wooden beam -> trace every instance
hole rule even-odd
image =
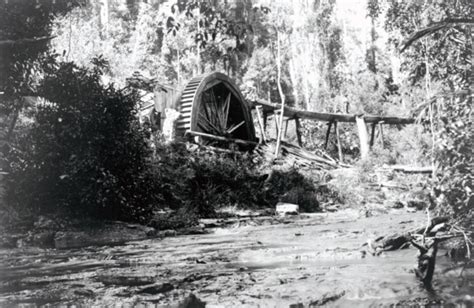
[[[188,135],[207,138],[221,141],[232,142],[238,144],[246,145],[250,145],[254,146],[259,144],[257,142],[239,139],[229,138],[205,133],[193,131],[188,131],[184,134]]]
[[[299,118],[295,117],[297,118],[294,118],[295,122],[295,128],[296,132],[297,140],[299,146],[302,147],[302,141],[300,127],[301,129]]]
[[[260,140],[264,143],[266,143],[266,139],[264,123],[262,116],[262,107],[260,106],[256,106],[256,112],[258,125],[260,130],[261,137],[262,139]]]
[[[323,113],[308,111],[299,110],[295,108],[289,107],[284,107],[284,116],[292,118],[298,117],[298,118],[315,120],[317,121],[336,122],[347,122],[356,123],[356,115],[352,114],[327,113]],[[415,122],[415,119],[411,118],[392,117],[388,117],[371,115],[365,115],[364,118],[366,123],[377,123],[382,121],[386,124],[411,124]],[[281,109],[281,105],[279,104],[268,103],[268,102],[261,100],[256,100],[258,101],[249,102],[249,104],[255,106],[259,105],[263,107],[264,111],[270,112]]]
[[[356,116],[356,123],[359,137],[360,143],[361,158],[364,159],[368,158],[369,154],[369,143],[366,124],[363,116]]]
[[[326,149],[328,144],[330,132],[333,122],[329,122],[328,125],[326,136],[324,148]]]
[[[342,164],[343,160],[342,147],[340,139],[340,135],[338,123],[336,122],[333,124],[335,125],[336,137],[338,152],[339,160]]]

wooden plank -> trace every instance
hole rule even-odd
[[[335,125],[336,137],[338,151],[339,161],[342,162],[343,162],[342,145],[341,146],[340,136],[339,127],[337,122],[335,122],[334,125]]]
[[[356,123],[359,137],[360,143],[361,158],[363,159],[368,158],[369,154],[369,143],[366,124],[363,117],[361,116],[356,116]]]
[[[188,130],[185,134],[188,135],[200,137],[203,137],[216,140],[229,142],[233,142],[237,144],[247,145],[251,145],[254,146],[259,144],[257,142],[239,139],[230,138],[219,136],[214,135],[200,132],[192,131]]]

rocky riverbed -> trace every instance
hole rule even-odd
[[[23,247],[0,250],[0,306],[73,305],[147,305],[169,307],[184,307],[184,301],[205,302],[207,307],[300,307],[326,305],[335,306],[362,307],[399,304],[403,305],[450,304],[474,305],[474,265],[466,266],[445,256],[442,250],[439,255],[433,290],[427,292],[418,281],[412,269],[416,261],[417,250],[412,248],[384,253],[377,257],[366,253],[363,243],[378,236],[407,230],[424,224],[426,217],[422,212],[408,213],[402,209],[370,217],[361,217],[357,211],[347,210],[332,213],[301,215],[278,220],[266,218],[240,219],[221,227],[209,228],[210,234],[186,235],[133,241],[113,246],[96,246],[68,249]],[[206,221],[207,226],[217,226],[211,221]]]

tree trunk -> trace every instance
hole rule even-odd
[[[275,152],[275,158],[278,158],[279,153],[281,144],[282,133],[283,121],[285,102],[285,96],[282,90],[281,83],[281,61],[280,34],[278,30],[277,31],[277,82],[278,90],[280,95],[281,103],[281,107],[279,123],[279,127],[277,136],[277,140]]]

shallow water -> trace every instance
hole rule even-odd
[[[0,306],[20,305],[25,307],[46,304],[114,305],[118,304],[133,305],[142,304],[163,305],[176,304],[191,292],[207,303],[209,307],[287,307],[298,304],[308,305],[325,297],[334,297],[325,305],[355,307],[452,303],[463,303],[467,306],[472,305],[470,296],[474,295],[474,268],[460,268],[440,252],[432,291],[427,291],[421,286],[412,270],[416,260],[417,250],[409,249],[384,253],[377,258],[361,252],[365,248],[360,246],[368,239],[409,229],[424,224],[425,216],[421,213],[407,213],[400,211],[369,218],[359,218],[357,212],[346,211],[332,214],[316,214],[292,219],[290,223],[269,225],[261,221],[235,228],[215,229],[213,234],[182,236],[131,242],[121,246],[63,250],[30,248],[0,251]],[[151,294],[142,290],[154,285],[157,290]]]

